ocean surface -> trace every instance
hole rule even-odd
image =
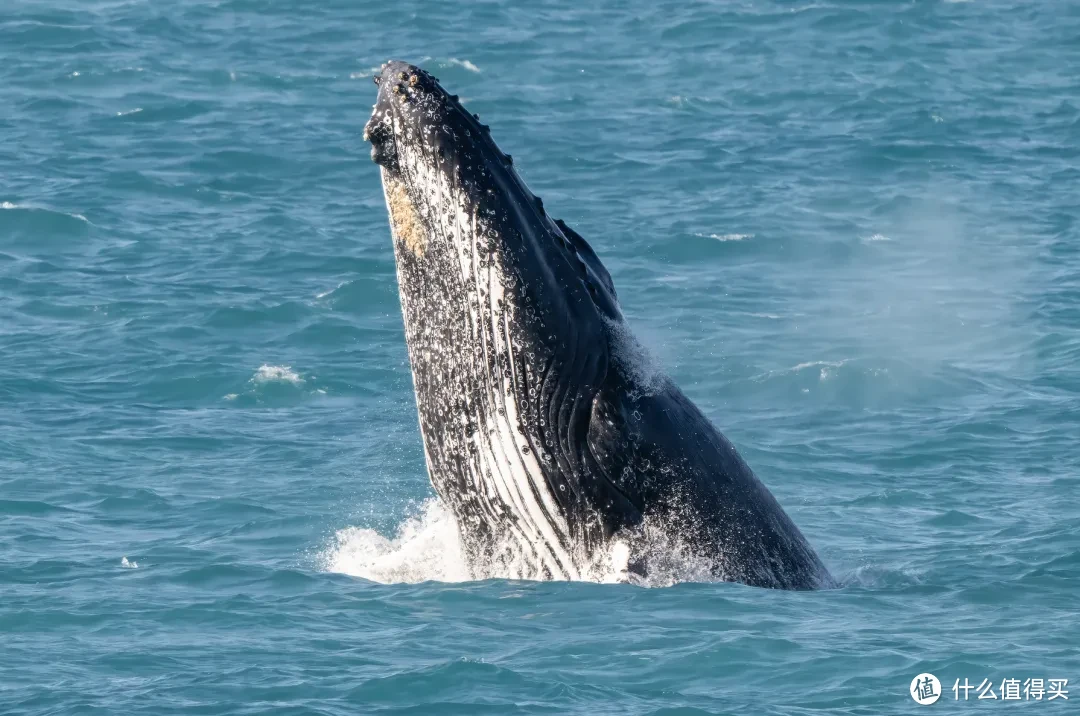
[[[1080,8],[1068,0],[959,2],[641,1],[627,3],[235,0],[11,0],[0,15],[0,714],[920,714],[908,686],[923,671],[941,680],[940,709],[1064,713],[1080,700]],[[796,593],[675,579],[669,586],[466,579],[452,519],[435,499],[425,472],[382,192],[361,133],[377,91],[370,76],[390,57],[421,63],[480,115],[550,211],[586,236],[608,267],[635,333],[753,466],[842,583],[836,590]],[[1021,693],[1020,704],[957,703],[954,682],[984,685],[1003,703],[1007,679],[1069,679],[1070,699]]]

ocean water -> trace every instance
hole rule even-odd
[[[944,692],[936,708],[1065,713],[1080,697],[1080,201],[1080,5],[1066,1],[779,2],[482,3],[264,0],[12,0],[0,14],[0,714],[869,714],[922,712],[907,690],[917,673],[935,673]],[[451,519],[434,499],[424,469],[382,192],[361,133],[375,95],[371,73],[389,57],[422,63],[480,114],[551,212],[585,235],[610,269],[631,326],[679,384],[735,443],[842,582],[838,589],[799,594],[688,580],[653,588],[621,584],[466,580]],[[957,704],[954,681],[1000,688],[1009,679],[1067,679],[1074,694],[1035,704]]]

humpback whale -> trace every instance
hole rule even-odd
[[[415,65],[387,62],[375,78],[378,99],[363,132],[380,172],[390,223],[408,352],[427,468],[433,487],[456,519],[466,560],[477,575],[489,564],[517,565],[516,576],[547,579],[587,579],[605,564],[619,559],[627,581],[646,576],[664,559],[656,545],[668,545],[704,565],[708,578],[770,588],[809,589],[832,585],[828,571],[782,507],[720,432],[669,378],[643,361],[621,312],[612,278],[586,240],[564,222],[551,217],[482,123],[430,74]]]

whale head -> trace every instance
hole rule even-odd
[[[610,277],[586,242],[562,222],[552,219],[518,174],[509,155],[499,149],[487,128],[426,71],[404,62],[388,62],[375,79],[379,95],[364,132],[374,161],[379,164],[393,239],[406,336],[429,475],[437,492],[455,513],[466,548],[475,563],[513,553],[525,561],[522,572],[558,578],[580,577],[586,553],[615,529],[603,517],[612,501],[622,499],[603,479],[596,480],[586,444],[593,399],[610,367],[609,331],[622,318]]]
[[[372,116],[364,128],[364,137],[372,143],[371,157],[381,168],[383,185],[395,238],[419,260],[430,249],[477,250],[481,259],[496,255],[521,261],[529,258],[529,267],[547,269],[540,277],[551,292],[562,295],[568,302],[592,307],[601,314],[614,318],[620,316],[610,276],[585,242],[563,222],[548,217],[541,199],[530,191],[513,166],[512,158],[497,147],[487,126],[463,107],[458,97],[447,93],[433,76],[415,65],[395,61],[385,64],[375,81],[379,89]],[[488,246],[468,245],[486,239]]]

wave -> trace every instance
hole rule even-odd
[[[481,72],[480,68],[470,61],[466,59],[450,58],[447,62],[448,64],[458,66],[475,73],[479,73]]]
[[[444,60],[434,58],[430,56],[423,56],[416,61],[420,66],[424,66],[431,61],[434,61],[437,66],[441,68],[454,67],[459,67],[474,73],[481,73],[482,71],[479,67],[469,60],[452,57]]]
[[[92,223],[83,214],[64,212],[37,205],[25,204],[19,204],[7,201],[4,201],[0,203],[0,209],[12,211],[23,211],[33,213],[42,213],[47,215],[60,216],[72,218],[88,224]]]

